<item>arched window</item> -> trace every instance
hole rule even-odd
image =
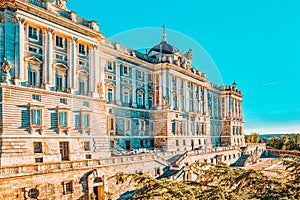
[[[138,90],[137,93],[137,104],[139,107],[143,107],[144,105],[144,91],[142,90]]]
[[[128,87],[124,87],[123,90],[123,104],[128,105],[130,104],[130,95],[131,97],[130,92],[130,88]]]
[[[106,86],[106,99],[109,103],[113,103],[115,99],[115,85],[112,83],[107,83]]]

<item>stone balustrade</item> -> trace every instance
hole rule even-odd
[[[55,163],[45,163],[29,165],[18,166],[4,167],[0,168],[0,178],[14,177],[18,176],[29,175],[49,173],[58,172],[62,172],[74,170],[79,169],[89,169],[97,167],[109,166],[120,165],[130,164],[134,162],[136,163],[157,160],[160,162],[161,160],[164,161],[163,159],[154,154],[144,154],[132,156],[116,157],[107,158],[103,159],[85,160],[79,161],[70,161]],[[167,164],[166,160],[165,162],[166,166]]]

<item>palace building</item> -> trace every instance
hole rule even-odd
[[[242,95],[235,82],[229,86],[217,86],[208,80],[205,73],[193,67],[192,62],[192,50],[184,53],[168,43],[164,26],[161,42],[145,54],[108,39],[100,31],[97,22],[83,19],[67,9],[66,0],[0,0],[0,59],[1,71],[0,96],[1,100],[0,113],[0,167],[7,167],[27,165],[41,166],[48,163],[70,163],[74,161],[91,161],[97,159],[109,159],[112,152],[119,150],[128,151],[135,149],[157,150],[161,152],[183,152],[195,149],[219,147],[238,147],[244,145],[244,124],[242,112]],[[30,192],[25,188],[22,192],[30,197]],[[72,190],[67,185],[64,189]]]

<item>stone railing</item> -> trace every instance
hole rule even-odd
[[[57,163],[46,163],[27,165],[7,167],[0,167],[0,178],[14,177],[18,176],[39,174],[70,171],[74,170],[83,169],[88,169],[106,166],[114,166],[119,165],[130,164],[155,160],[156,161],[166,165],[169,163],[163,159],[154,154],[142,154],[140,155],[130,156],[118,157],[114,157],[99,159],[90,160],[74,161],[64,161]]]

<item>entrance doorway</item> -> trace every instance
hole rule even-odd
[[[95,196],[95,200],[105,200],[104,186],[102,185],[98,186],[96,186],[93,188]]]

